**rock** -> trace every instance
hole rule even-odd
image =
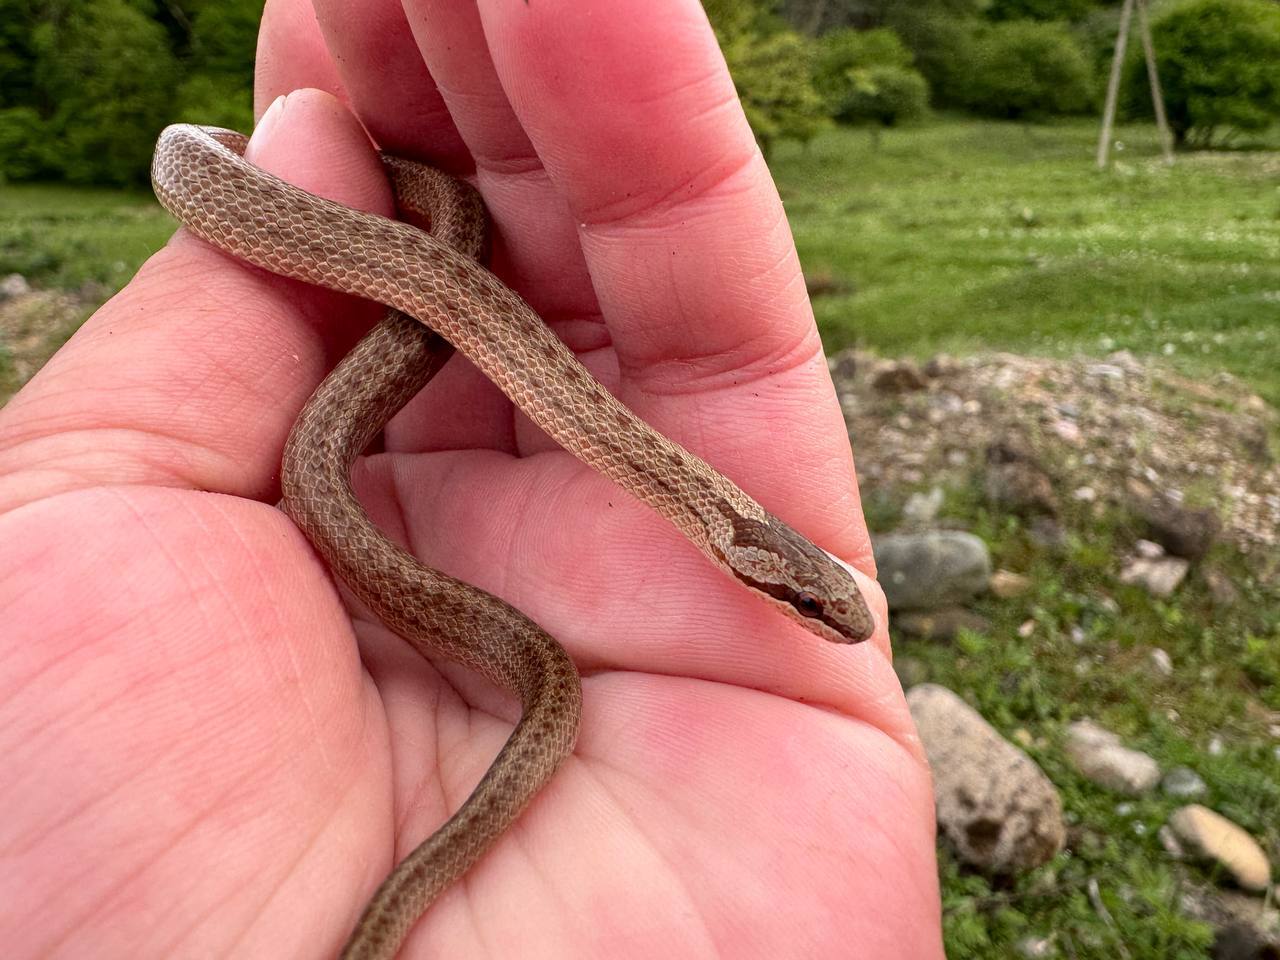
[[[1169,654],[1163,648],[1156,648],[1151,651],[1150,657],[1153,668],[1161,675],[1167,677],[1172,675],[1174,671],[1172,660]]]
[[[927,527],[935,520],[944,500],[944,491],[939,487],[934,487],[927,493],[916,492],[909,496],[903,508],[903,516],[905,521],[916,527]]]
[[[11,273],[0,280],[0,301],[11,299],[30,294],[33,290],[25,277],[18,273]]]
[[[1072,495],[1075,500],[1085,503],[1094,503],[1097,499],[1097,493],[1094,487],[1085,485],[1078,487],[1073,491]]]
[[[1234,606],[1239,601],[1239,592],[1233,581],[1219,569],[1208,567],[1200,567],[1200,574],[1204,581],[1215,605],[1222,607]]]
[[[1061,440],[1078,447],[1083,441],[1081,429],[1074,421],[1063,418],[1053,420],[1050,424],[1050,428]]]
[[[1019,956],[1032,960],[1046,960],[1060,956],[1052,936],[1046,937],[1027,936],[1018,941],[1016,946]]]
[[[1032,520],[1029,530],[1030,539],[1044,549],[1053,550],[1061,549],[1067,545],[1067,535],[1065,529],[1056,519],[1048,516],[1036,516]]]
[[[1186,559],[1179,557],[1165,557],[1153,558],[1138,557],[1131,560],[1120,573],[1120,579],[1122,583],[1140,586],[1153,596],[1159,598],[1167,598],[1175,591],[1187,574],[1190,564]]]
[[[975,535],[957,531],[935,531],[921,534],[891,534],[874,538],[873,547],[880,580],[891,609],[930,609],[966,601],[984,590],[990,578],[991,562],[986,544]]]
[[[1025,594],[1033,586],[1030,578],[1013,572],[1001,569],[994,572],[989,582],[989,588],[994,595],[1001,599],[1011,599]]]
[[[1162,545],[1154,541],[1145,539],[1138,539],[1135,543],[1135,552],[1136,556],[1146,559],[1155,559],[1160,558],[1166,555],[1166,551]]]
[[[1155,760],[1143,752],[1124,747],[1117,735],[1087,720],[1080,720],[1068,726],[1066,749],[1069,756],[1082,774],[1091,781],[1108,789],[1131,795],[1139,795],[1151,789],[1160,780],[1160,768]]]
[[[1161,788],[1164,793],[1170,796],[1187,799],[1202,796],[1207,792],[1207,786],[1203,780],[1195,771],[1185,767],[1177,767],[1172,769],[1162,778]]]
[[[1124,379],[1125,373],[1124,369],[1117,365],[1105,363],[1095,363],[1087,366],[1085,371],[1087,376],[1099,379],[1120,381]]]
[[[1028,870],[1048,861],[1062,849],[1065,838],[1061,801],[1056,789],[1030,757],[1000,736],[977,712],[949,689],[935,684],[920,684],[906,695],[932,769],[939,828],[965,862],[990,873],[1005,874]]]
[[[904,689],[909,689],[928,680],[929,671],[927,664],[921,659],[908,656],[895,656],[893,662],[894,669]]]
[[[1203,558],[1212,546],[1221,531],[1222,525],[1217,513],[1211,509],[1190,509],[1171,502],[1167,499],[1159,498],[1142,506],[1138,512],[1146,524],[1148,537],[1161,544],[1167,553],[1196,562]]]
[[[848,383],[854,381],[859,369],[859,358],[855,350],[844,350],[828,362],[834,381]]]
[[[872,388],[881,393],[902,393],[919,391],[927,388],[928,380],[916,365],[908,361],[894,361],[879,365],[872,375],[871,382]]]
[[[1233,921],[1215,929],[1215,937],[1211,948],[1213,960],[1280,960],[1280,938],[1273,933],[1267,933],[1245,922]]]
[[[981,634],[989,633],[991,623],[985,618],[961,607],[951,606],[931,611],[905,611],[894,615],[891,626],[910,636],[947,641],[954,639],[962,629]]]
[[[1280,960],[1280,915],[1272,906],[1257,898],[1229,891],[1214,891],[1196,890],[1183,896],[1182,909],[1190,916],[1211,924],[1216,930],[1211,954],[1214,960]]]
[[[1266,890],[1270,883],[1271,869],[1267,857],[1255,840],[1244,830],[1224,817],[1199,804],[1191,804],[1176,811],[1169,820],[1169,825],[1185,848],[1199,856],[1224,868],[1241,888],[1259,892]]]
[[[931,379],[946,377],[956,372],[957,364],[953,358],[945,354],[939,354],[930,358],[923,367],[924,374]]]
[[[1058,500],[1050,477],[1037,461],[1013,442],[998,442],[990,445],[987,451],[987,467],[984,477],[984,491],[988,500],[995,506],[1028,516],[1041,515],[1057,517],[1059,509]]]

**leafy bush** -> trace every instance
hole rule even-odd
[[[721,45],[747,118],[763,152],[767,155],[772,144],[779,139],[794,139],[806,143],[829,122],[823,100],[815,90],[811,78],[814,49],[812,42],[791,31],[784,30],[766,35],[749,32],[721,40]]]
[[[1092,74],[1089,62],[1072,32],[1062,24],[1023,20],[999,23],[983,30],[977,39],[971,71],[960,97],[967,106],[986,115],[1011,118],[1077,113],[1088,109],[1092,102]]]
[[[935,106],[963,107],[967,105],[964,96],[975,68],[976,44],[980,22],[975,18],[949,15],[930,11],[929,5],[919,6],[913,3],[900,2],[886,12],[885,21],[902,40],[913,55],[913,66],[926,80]]]
[[[1170,10],[1153,24],[1152,31],[1166,110],[1177,143],[1208,146],[1223,130],[1229,135],[1264,130],[1280,118],[1280,5],[1264,0],[1192,0]],[[1136,53],[1127,68],[1126,101],[1130,111],[1151,115],[1150,95],[1144,62]]]
[[[37,57],[35,83],[45,101],[56,106],[44,123],[50,139],[58,144],[59,173],[72,182],[127,183],[145,178],[156,134],[168,118],[177,69],[164,29],[125,0],[95,0],[91,3],[75,3],[61,18],[39,25],[32,35]]]
[[[1047,21],[1078,21],[1100,6],[1099,0],[993,0],[985,13],[991,20],[1006,20],[1029,19]]]
[[[0,179],[25,180],[48,175],[53,172],[52,156],[46,145],[48,141],[45,126],[37,111],[30,107],[14,107],[0,110]]]
[[[920,118],[927,111],[928,87],[924,78],[911,67],[911,54],[893,31],[884,28],[868,31],[842,30],[831,32],[820,39],[813,84],[826,103],[828,112],[838,122],[850,125],[871,123],[886,126]]]
[[[173,117],[182,121],[222,127],[247,132],[253,127],[252,98],[252,88],[237,83],[238,78],[203,74],[196,74],[182,83],[177,92],[178,109]]]

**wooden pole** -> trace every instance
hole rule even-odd
[[[1170,165],[1174,164],[1173,138],[1167,122],[1149,21],[1146,0],[1136,0],[1139,16],[1139,28],[1148,72],[1155,115],[1160,134],[1163,153],[1165,162]]]
[[[1097,165],[1099,169],[1105,168],[1107,161],[1117,105],[1119,86],[1130,24],[1135,0],[1124,0],[1110,75],[1102,128],[1097,151]]]

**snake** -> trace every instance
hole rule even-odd
[[[483,265],[489,229],[487,212],[476,188],[422,162],[381,154],[399,213],[418,217],[427,227],[361,212],[310,193],[256,167],[244,158],[248,138],[233,130],[177,123],[160,132],[152,162],[152,184],[159,202],[190,232],[234,257],[267,271],[381,303],[389,312],[331,371],[304,406],[286,439],[280,471],[281,506],[353,596],[425,657],[459,663],[520,698],[521,716],[495,760],[459,809],[394,868],[370,899],[341,953],[343,960],[390,960],[428,907],[492,847],[574,749],[582,715],[581,679],[566,649],[531,620],[493,595],[429,568],[378,530],[353,492],[350,468],[388,422],[439,371],[456,348],[560,446],[657,511],[727,575],[824,640],[853,644],[868,639],[876,625],[849,567],[773,515],[713,467],[652,428],[602,386],[524,300]]]

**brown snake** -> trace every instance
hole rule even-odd
[[[495,761],[460,809],[395,868],[378,889],[343,951],[344,958],[391,958],[428,905],[478,859],[514,820],[574,746],[582,707],[579,675],[563,648],[529,619],[493,596],[424,566],[376,530],[350,485],[350,466],[392,416],[428,382],[456,347],[557,443],[665,516],[717,566],[825,639],[851,644],[868,638],[875,624],[852,576],[842,564],[767,512],[725,476],[645,424],[598,384],[526,303],[478,262],[487,228],[484,207],[472,187],[421,164],[383,155],[400,211],[418,213],[431,223],[431,232],[324,200],[259,170],[243,159],[246,137],[232,131],[178,124],[162,131],[153,157],[152,180],[159,201],[197,236],[265,270],[380,302],[393,309],[326,378],[306,405],[288,439],[282,465],[283,507],[357,598],[420,652],[464,664],[521,698],[522,717]]]

